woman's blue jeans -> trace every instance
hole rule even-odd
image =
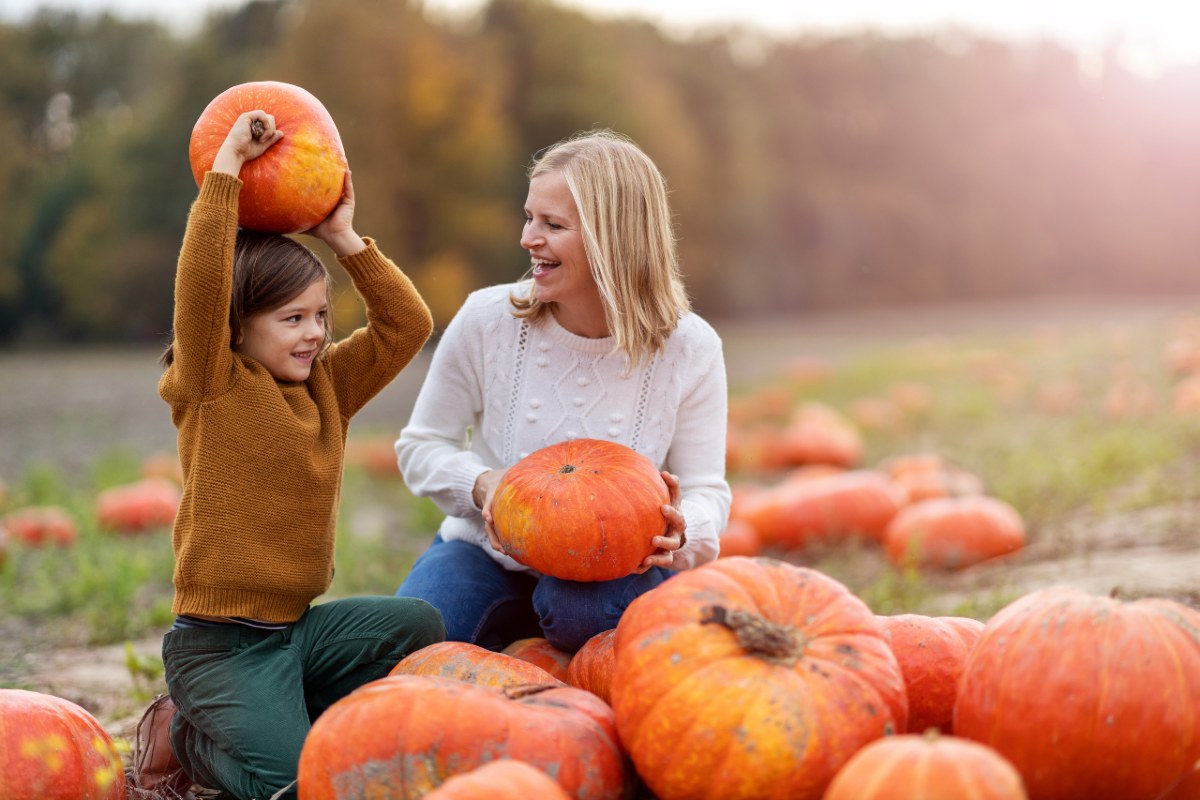
[[[421,598],[441,611],[447,630],[447,640],[467,642],[497,651],[522,638],[543,637],[559,649],[572,654],[596,634],[615,627],[626,607],[637,597],[661,583],[674,573],[660,567],[612,581],[577,582],[507,570],[478,546],[462,540],[444,541],[440,534],[417,560],[397,591],[397,596]]]

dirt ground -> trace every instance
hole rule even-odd
[[[119,448],[138,456],[174,448],[174,434],[166,408],[155,391],[159,372],[154,351],[0,352],[0,478],[14,483],[32,464],[45,463],[66,474],[82,474],[95,455]],[[1035,543],[1010,560],[986,564],[940,580],[940,596],[949,610],[962,597],[988,587],[1020,592],[1053,584],[1073,585],[1097,593],[1117,592],[1122,597],[1161,595],[1200,605],[1200,507],[1182,506],[1145,510],[1123,517],[1090,518],[1083,514],[1047,539],[1056,542],[1053,550]],[[1039,326],[1105,320],[1117,324],[1139,324],[1197,310],[1200,300],[1182,299],[1131,302],[1106,299],[977,304],[948,307],[810,315],[795,319],[737,325],[716,325],[726,342],[726,357],[733,389],[769,375],[780,359],[780,342],[789,342],[786,355],[817,355],[834,358],[889,341],[1034,329]],[[140,710],[130,699],[134,682],[126,663],[125,644],[96,648],[70,647],[24,659],[31,665],[24,679],[32,688],[72,699],[89,709],[117,736],[130,733]],[[352,431],[392,434],[404,423],[428,364],[428,351],[356,418]],[[160,636],[131,643],[139,656],[158,655]],[[1086,542],[1068,553],[1062,542]]]

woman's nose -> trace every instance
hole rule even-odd
[[[520,245],[525,249],[531,249],[538,244],[540,237],[536,234],[532,225],[528,224],[524,226],[520,240]]]

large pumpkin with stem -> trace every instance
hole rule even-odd
[[[562,685],[562,681],[534,663],[511,655],[493,652],[471,643],[445,641],[426,646],[406,656],[392,668],[388,675],[419,675],[450,678],[476,684],[500,688],[530,684],[544,683]]]
[[[445,678],[403,675],[379,679],[363,686],[333,704],[316,720],[302,748],[298,773],[298,800],[355,800],[368,797],[408,800],[423,797],[453,776],[470,771],[494,759],[507,758],[524,761],[552,776],[573,797],[617,800],[624,795],[629,777],[617,735],[612,710],[592,693],[570,687],[545,684],[498,689]]]
[[[253,81],[232,86],[213,98],[197,119],[189,140],[189,161],[197,186],[214,163],[216,156],[235,122],[245,112],[260,110],[273,115],[277,129],[285,135],[261,156],[243,164],[239,177],[243,182],[239,204],[239,225],[248,229],[279,233],[298,233],[308,230],[323,221],[339,202],[342,195],[347,162],[340,135],[330,114],[321,102],[305,88],[278,81]]]
[[[964,666],[954,712],[954,733],[993,747],[1016,766],[1033,800],[1080,800],[1102,798],[1129,800],[1193,800],[1200,797],[1200,611],[1170,600],[1150,598],[1127,602],[1066,587],[1053,587],[1026,594],[991,617]]]
[[[660,799],[777,798],[819,799],[835,772],[862,746],[882,736],[903,731],[907,721],[907,700],[901,671],[870,608],[837,581],[814,570],[764,558],[725,558],[677,575],[636,599],[626,610],[617,627],[612,697],[620,737],[646,784]]]
[[[507,469],[494,494],[491,507],[495,530],[507,553],[517,561],[543,574],[574,581],[602,581],[626,577],[656,550],[650,541],[667,530],[661,507],[670,500],[668,489],[657,467],[645,457],[620,443],[593,439],[574,439],[539,449]]]
[[[91,714],[73,702],[51,695],[19,689],[0,689],[0,798],[7,800],[123,800],[127,795],[121,759],[109,735]]]
[[[951,736],[942,736],[934,729],[924,735],[907,734],[877,740],[865,746],[838,772],[823,800],[994,800],[1028,800],[1018,771],[998,753],[982,744]]]
[[[981,634],[985,625],[977,619],[952,616],[935,617],[917,614],[901,614],[879,617],[885,636],[898,660],[905,681],[909,704],[908,733],[922,733],[931,727],[948,734],[953,732],[953,714],[959,679],[970,651]]]

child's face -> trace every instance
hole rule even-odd
[[[248,319],[241,338],[233,347],[236,351],[253,358],[264,366],[277,381],[298,382],[306,380],[309,376],[313,362],[325,338],[325,328],[328,305],[326,282],[318,279],[300,294],[278,309],[255,314]]]

